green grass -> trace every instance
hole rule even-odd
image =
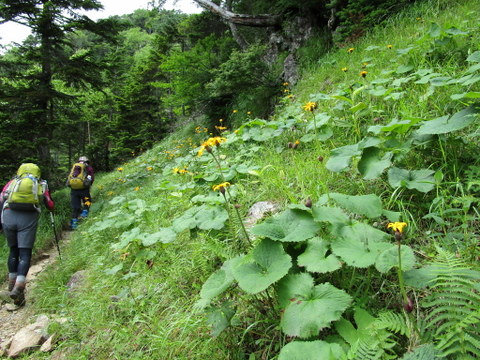
[[[190,208],[202,204],[204,200],[194,203],[195,195],[223,198],[210,188],[226,179],[207,180],[220,171],[208,153],[199,158],[193,149],[208,137],[194,131],[197,124],[190,124],[136,159],[123,165],[123,170],[99,176],[93,190],[94,205],[89,218],[82,224],[65,247],[63,264],[57,263],[41,275],[41,283],[30,296],[34,298],[37,311],[61,315],[71,320],[61,327],[62,338],[58,348],[72,359],[276,359],[283,345],[293,340],[279,329],[281,314],[273,287],[253,296],[232,285],[223,298],[237,308],[231,326],[216,337],[211,337],[205,313],[195,306],[203,284],[225,261],[249,249],[241,242],[242,235],[233,207],[229,208],[230,220],[223,228],[204,230],[194,228],[176,233],[176,241],[164,244],[161,237],[152,245],[144,245],[142,235],[161,233]],[[242,141],[233,135],[228,135],[229,141],[214,150],[222,167],[222,174],[227,175],[230,169],[241,164],[250,169],[231,179],[233,202],[243,217],[254,203],[264,200],[275,201],[284,208],[291,206],[301,207],[308,197],[316,204],[331,193],[355,195],[375,194],[381,198],[385,209],[398,212],[408,224],[405,243],[414,248],[418,263],[429,262],[436,254],[435,245],[445,247],[472,264],[479,251],[474,246],[478,240],[478,193],[466,189],[480,174],[469,162],[478,150],[478,128],[461,130],[464,143],[447,134],[432,151],[420,143],[412,146],[414,150],[400,154],[396,165],[413,169],[428,167],[445,175],[428,194],[404,188],[392,189],[386,175],[366,181],[356,169],[358,158],[343,172],[331,172],[325,167],[333,149],[356,143],[366,136],[370,125],[386,125],[393,119],[419,118],[431,119],[456,112],[466,106],[465,100],[453,101],[450,96],[459,92],[480,90],[477,82],[466,89],[456,84],[435,87],[432,96],[427,85],[410,82],[397,86],[404,92],[401,98],[388,100],[359,89],[394,74],[398,79],[403,76],[398,66],[412,66],[412,71],[429,68],[443,76],[462,77],[468,67],[464,57],[477,51],[480,38],[476,15],[480,10],[480,3],[473,0],[451,3],[447,11],[442,1],[419,3],[354,44],[352,53],[340,49],[320,57],[317,64],[307,61],[301,82],[291,90],[295,100],[285,99],[271,120],[290,119],[308,119],[309,114],[300,110],[303,103],[318,98],[318,93],[343,95],[366,104],[365,112],[352,113],[336,99],[320,100],[317,113],[327,112],[335,122],[333,136],[326,141],[300,142],[296,150],[287,146],[306,134],[301,120],[278,136],[269,136],[263,141]],[[399,289],[395,271],[380,275],[372,266],[365,269],[346,266],[336,272],[315,275],[315,283],[328,282],[344,290],[354,298],[355,305],[362,306],[375,315],[382,310],[399,308]],[[455,48],[435,46],[426,36],[433,21],[444,28],[452,26],[469,32],[468,36],[455,37]],[[65,287],[69,279],[78,270],[88,271],[82,289],[72,295]],[[402,356],[412,339],[400,336],[395,351]],[[293,256],[305,250],[304,244],[289,244],[284,247]],[[337,334],[328,328],[319,333],[321,340]],[[371,223],[376,229],[384,230],[385,217]],[[414,45],[411,51],[401,56],[396,52]],[[174,174],[172,169],[188,169],[188,174]],[[366,79],[359,76],[360,70],[369,71]],[[434,221],[441,215],[445,224]],[[220,305],[220,299],[215,299],[212,305]],[[308,53],[316,47],[310,43]],[[351,309],[344,316],[352,317]]]

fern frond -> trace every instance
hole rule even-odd
[[[395,333],[402,334],[400,335],[410,336],[410,330],[404,316],[401,314],[388,311],[390,312],[386,312],[380,313],[377,319],[374,324],[374,326],[380,329],[386,329]]]
[[[477,291],[479,284],[478,279],[472,276],[472,269],[460,259],[453,254],[443,250],[439,249],[439,256],[434,267],[435,278],[431,282],[430,289],[432,293],[428,298],[424,306],[431,309],[425,320],[428,327],[434,329],[434,339],[436,346],[441,352],[443,356],[451,356],[456,359],[475,357],[480,358],[480,315],[480,295]]]

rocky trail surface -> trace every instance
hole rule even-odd
[[[17,307],[11,303],[0,300],[0,358],[4,357],[15,357],[26,351],[36,348],[40,349],[40,345],[48,343],[48,337],[46,331],[49,321],[48,317],[35,314],[32,303],[35,300],[31,298],[32,289],[37,286],[38,280],[38,275],[58,259],[58,249],[53,245],[49,250],[36,255],[34,253],[34,259],[27,276],[26,295],[26,304],[22,307]],[[62,246],[70,239],[70,232],[65,232],[62,236]],[[6,282],[1,285],[1,290],[7,289],[7,284]],[[44,350],[47,346],[43,346]]]

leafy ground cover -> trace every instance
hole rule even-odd
[[[206,129],[200,124],[190,124],[140,157],[97,179],[91,216],[80,227],[65,250],[67,260],[48,271],[34,295],[38,311],[55,312],[72,319],[60,329],[62,335],[58,349],[70,358],[189,359],[381,359],[473,359],[479,356],[480,324],[478,195],[480,167],[478,153],[480,57],[477,1],[448,2],[435,1],[419,4],[356,43],[320,58],[317,64],[305,69],[302,82],[294,87],[284,84],[284,97],[271,119],[261,119],[247,113],[241,126],[233,130],[220,119],[215,129]],[[275,201],[282,210],[249,229],[242,225],[250,206],[261,200]],[[64,286],[74,271],[89,270],[82,291],[70,296]]]

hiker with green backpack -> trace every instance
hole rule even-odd
[[[54,210],[54,203],[50,195],[47,182],[41,179],[41,171],[35,163],[24,163],[17,169],[17,175],[4,186],[0,195],[1,217],[1,223],[10,251],[7,262],[9,274],[8,291],[6,295],[12,299],[15,305],[22,307],[25,303],[25,292],[26,276],[30,267],[33,246],[36,239],[36,233],[40,211],[40,206],[42,202],[50,212]]]
[[[71,188],[71,197],[72,217],[70,223],[71,230],[76,230],[80,218],[86,218],[88,215],[91,202],[90,188],[94,180],[94,171],[87,157],[82,156],[78,158],[78,162],[73,165],[67,179],[66,185]]]

